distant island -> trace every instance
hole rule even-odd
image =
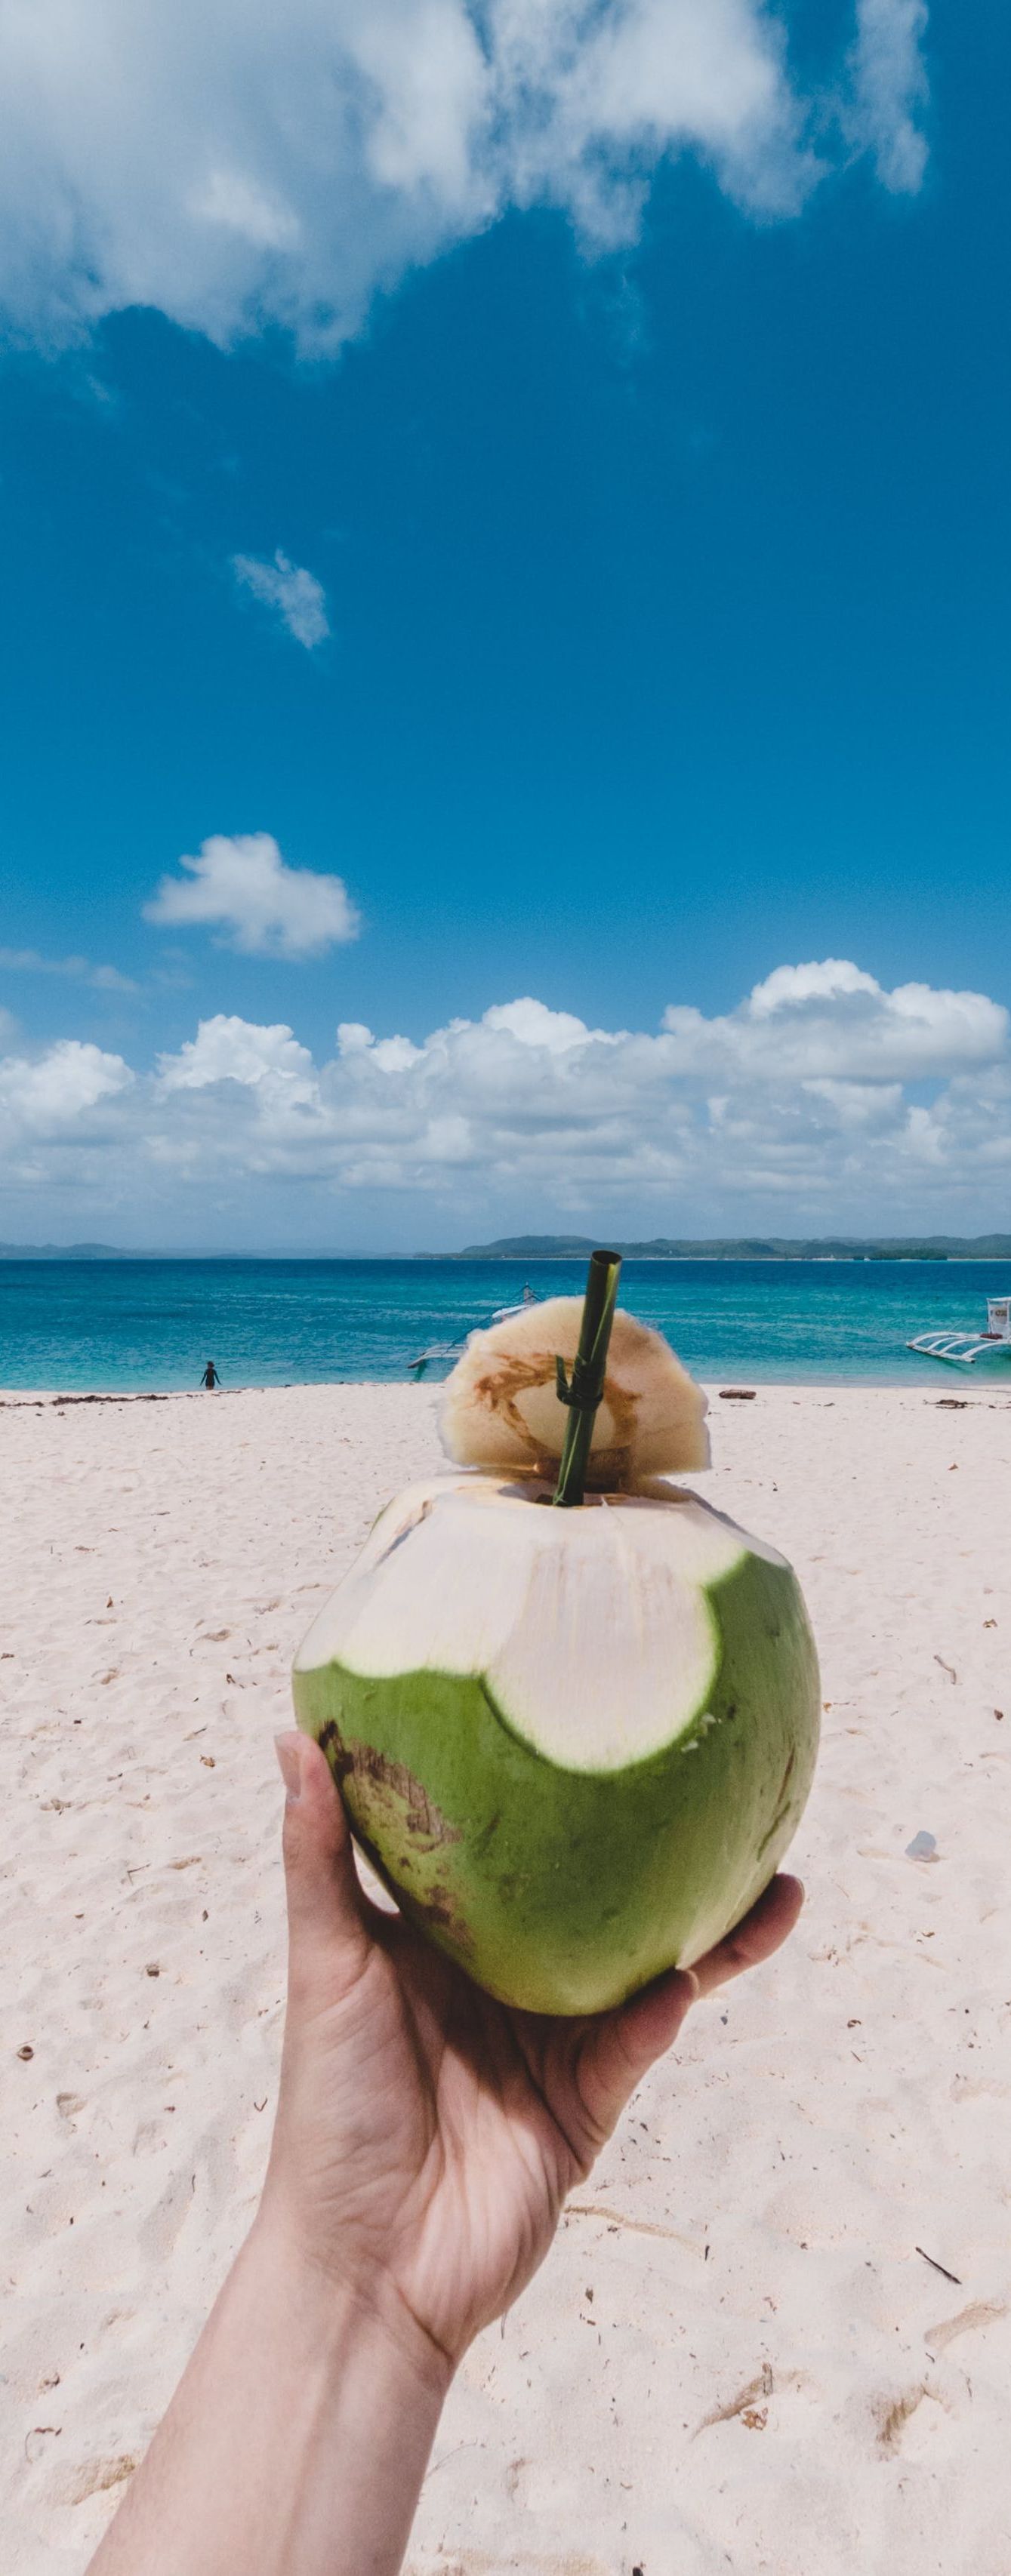
[[[613,1248],[625,1258],[645,1260],[770,1260],[904,1261],[1011,1259],[1011,1234],[994,1234],[971,1238],[948,1237],[859,1239],[851,1238],[797,1239],[783,1238],[698,1240],[657,1238],[646,1241],[615,1242]],[[594,1250],[597,1238],[559,1235],[523,1235],[469,1246],[454,1254],[423,1255],[419,1258],[542,1261],[585,1258]]]
[[[121,1253],[118,1248],[99,1243],[84,1242],[65,1246],[0,1243],[0,1260],[56,1260],[119,1259],[129,1257]]]
[[[1011,1260],[1011,1233],[965,1238],[945,1236],[917,1238],[828,1238],[654,1239],[615,1242],[613,1248],[627,1259],[650,1261],[866,1261]],[[227,1253],[117,1247],[93,1241],[65,1245],[0,1243],[0,1262],[33,1261],[271,1260],[341,1261],[405,1256],[283,1251]],[[600,1238],[574,1235],[518,1235],[449,1252],[419,1252],[412,1257],[419,1261],[568,1261],[588,1258]]]

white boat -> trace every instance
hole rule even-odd
[[[523,1312],[529,1307],[541,1302],[536,1292],[532,1290],[529,1284],[525,1282],[521,1298],[518,1302],[501,1307],[493,1311],[491,1322],[497,1324]]]
[[[410,1374],[420,1377],[430,1362],[455,1363],[465,1349],[470,1331],[479,1327],[471,1327],[455,1341],[431,1346],[406,1364]],[[527,1282],[519,1302],[495,1309],[490,1319],[492,1324],[497,1324],[523,1312],[541,1301]]]
[[[987,1327],[985,1332],[969,1333],[947,1329],[935,1330],[916,1337],[905,1345],[908,1349],[949,1364],[968,1367],[988,1358],[1011,1358],[1011,1295],[987,1300]]]

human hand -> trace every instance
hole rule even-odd
[[[489,1998],[406,1922],[373,1906],[358,1882],[346,1818],[325,1757],[310,1738],[294,1732],[277,1739],[288,1794],[283,1835],[289,1918],[288,2002],[279,2102],[261,2217],[295,2255],[371,2308],[397,2334],[452,2369],[476,2333],[511,2303],[543,2259],[569,2189],[586,2175],[647,2068],[674,2040],[693,2000],[776,1951],[796,1921],[803,1898],[798,1881],[777,1877],[745,1921],[691,1971],[673,1971],[614,2012],[566,2020],[509,2009]]]

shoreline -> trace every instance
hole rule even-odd
[[[965,1386],[968,1399],[1011,1402],[1011,1366],[986,1371],[936,1363],[931,1374],[881,1378],[866,1375],[764,1378],[756,1372],[740,1381],[756,1395],[816,1395],[828,1388],[837,1393],[922,1396],[936,1385],[941,1395]],[[0,1408],[206,1401],[207,1390],[192,1387],[128,1388],[0,1385]],[[257,1396],[272,1397],[311,1391],[320,1394],[342,1394],[361,1387],[375,1394],[438,1395],[445,1379],[347,1378],[258,1381],[214,1389],[214,1402]],[[711,1405],[724,1399],[726,1389],[714,1376],[698,1376]]]

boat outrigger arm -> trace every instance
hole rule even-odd
[[[466,1346],[466,1335],[455,1341],[433,1345],[406,1363],[409,1373],[419,1378],[430,1362],[455,1362],[462,1354]]]
[[[419,1379],[430,1362],[454,1362],[463,1354],[471,1330],[480,1328],[470,1327],[456,1340],[433,1345],[406,1363],[409,1373]],[[493,1325],[522,1314],[531,1306],[542,1302],[529,1284],[525,1282],[520,1302],[495,1309],[490,1319]]]
[[[940,1331],[925,1334],[910,1341],[906,1346],[909,1350],[954,1364],[972,1366],[981,1358],[992,1358],[1000,1353],[1001,1345],[992,1337]],[[1005,1348],[1004,1355],[1011,1356],[1011,1349]]]
[[[981,1359],[997,1357],[1011,1358],[1011,1298],[988,1299],[988,1327],[985,1333],[968,1333],[949,1330],[936,1330],[920,1335],[906,1344],[908,1349],[953,1365],[973,1366]]]

